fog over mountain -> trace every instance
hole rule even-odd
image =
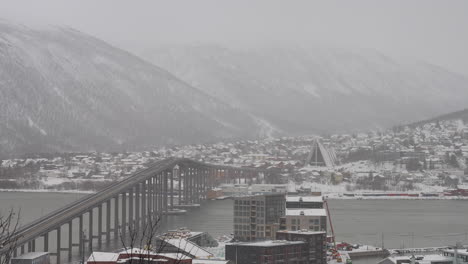
[[[236,137],[253,137],[259,131],[257,123],[248,115],[221,102],[217,99],[187,84],[168,72],[126,52],[113,47],[102,41],[71,29],[49,28],[34,29],[1,21],[0,26],[0,153],[5,155],[29,152],[132,149],[148,147],[160,144],[194,142]]]
[[[464,76],[450,72],[440,67],[421,62],[397,60],[373,50],[326,47],[263,47],[236,49],[206,45],[177,46],[161,47],[142,53],[142,57],[166,69],[198,89],[211,95],[228,104],[241,109],[260,119],[265,120],[276,130],[289,134],[341,131],[381,127],[385,127],[430,117],[467,107],[468,89],[468,79]]]
[[[144,149],[157,145],[177,143],[194,143],[225,139],[338,132],[395,125],[465,108],[468,95],[467,78],[436,66],[422,63],[397,61],[375,51],[316,47],[260,47],[245,49],[229,49],[221,46],[201,45],[186,45],[154,48],[138,57],[95,38],[72,29],[53,27],[33,28],[0,21],[0,153],[4,155],[34,152]]]

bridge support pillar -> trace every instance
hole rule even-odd
[[[133,230],[134,224],[134,191],[132,186],[129,191],[129,211],[128,222],[129,230]]]
[[[179,168],[178,181],[178,205],[181,205],[182,203],[182,175],[183,173],[185,178],[185,174],[184,170],[180,169]]]
[[[106,243],[108,244],[110,243],[110,239],[111,223],[111,200],[107,200],[109,201],[106,201]]]
[[[158,214],[160,218],[163,214],[163,209],[164,211],[163,204],[163,172],[161,172],[158,176]]]
[[[148,193],[147,196],[147,214],[149,218],[148,220],[151,219],[151,220],[154,219],[153,216],[153,194],[152,190],[153,190],[152,186],[153,178],[150,178],[147,183],[147,184],[146,188]]]
[[[141,224],[144,228],[146,226],[147,222],[147,180],[145,180],[142,182],[141,189]]]
[[[73,241],[73,220],[71,220],[68,224],[68,261],[70,262],[72,259]]]
[[[100,250],[102,246],[102,236],[103,218],[102,205],[101,203],[98,207],[98,233],[97,237],[98,241],[98,249]]]
[[[163,174],[163,205],[164,211],[166,214],[167,216],[168,210],[168,176],[170,172],[168,171],[164,171]]]
[[[126,217],[127,209],[126,192],[125,192],[123,193],[122,194],[122,207],[121,232],[122,236],[125,237],[126,235],[127,224]]]
[[[114,198],[114,220],[113,227],[114,235],[114,239],[117,239],[119,235],[119,198],[120,200],[119,194],[115,197]],[[122,205],[123,207],[123,204]]]
[[[171,174],[170,177],[170,207],[172,211],[174,204],[174,174],[178,173],[177,172],[177,170],[173,169]]]
[[[153,202],[152,200],[153,208],[152,214],[155,218],[157,216],[158,210],[158,193],[157,184],[158,180],[157,179],[157,175],[152,178],[152,191],[153,197],[152,197]]]
[[[88,249],[90,253],[93,251],[93,208],[91,208],[88,213],[89,215],[88,232],[89,230],[88,237]]]
[[[79,218],[79,235],[78,239],[79,243],[79,252],[80,256],[83,256],[84,254],[84,248],[85,250],[84,243],[84,239],[83,222],[83,215],[80,215]]]
[[[45,235],[44,233],[44,242],[43,244],[44,252],[48,252],[50,250],[48,249],[49,243],[49,234],[48,231]]]
[[[61,260],[61,226],[59,226],[56,231],[57,238],[56,239],[57,243],[56,244],[56,264],[60,264]]]
[[[140,230],[140,207],[141,191],[141,187],[140,183],[137,183],[135,187],[135,219],[134,223],[135,227],[135,231],[138,233]]]

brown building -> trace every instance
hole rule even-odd
[[[285,215],[285,194],[267,194],[265,195],[260,195],[235,198],[234,203],[234,239],[241,241],[250,241],[270,239],[275,239],[276,231],[279,230],[279,222],[281,217]]]
[[[235,264],[308,264],[309,252],[308,243],[301,241],[291,241],[267,240],[266,241],[248,242],[244,243],[226,244],[225,251],[225,258]]]
[[[308,262],[306,263],[313,264],[326,264],[327,250],[326,244],[327,242],[327,236],[326,232],[301,231],[293,231],[281,230],[283,231],[278,231],[276,236],[278,240],[297,241],[302,241],[307,243],[308,251]]]

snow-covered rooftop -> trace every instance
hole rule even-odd
[[[235,245],[250,246],[269,247],[280,246],[294,244],[301,244],[306,242],[300,241],[296,241],[276,240],[266,240],[264,241],[249,242],[237,243],[233,244]]]
[[[322,196],[287,196],[286,199],[287,202],[300,202],[298,201],[307,202],[323,202],[323,200]]]

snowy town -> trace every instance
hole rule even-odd
[[[0,188],[7,190],[25,189],[55,191],[96,191],[112,182],[121,180],[146,167],[153,162],[170,157],[188,158],[212,164],[220,164],[238,167],[260,168],[272,170],[282,179],[283,186],[275,186],[285,192],[320,192],[332,198],[356,198],[397,196],[401,198],[456,196],[467,196],[468,182],[468,126],[461,120],[446,120],[427,123],[416,127],[407,126],[384,131],[363,133],[322,136],[287,137],[226,143],[164,147],[152,151],[117,153],[83,153],[40,156],[20,159],[5,159],[1,161],[0,176]],[[235,196],[250,192],[249,188],[264,188],[239,184],[235,186],[229,185],[219,187],[225,192],[220,192],[217,196]]]

